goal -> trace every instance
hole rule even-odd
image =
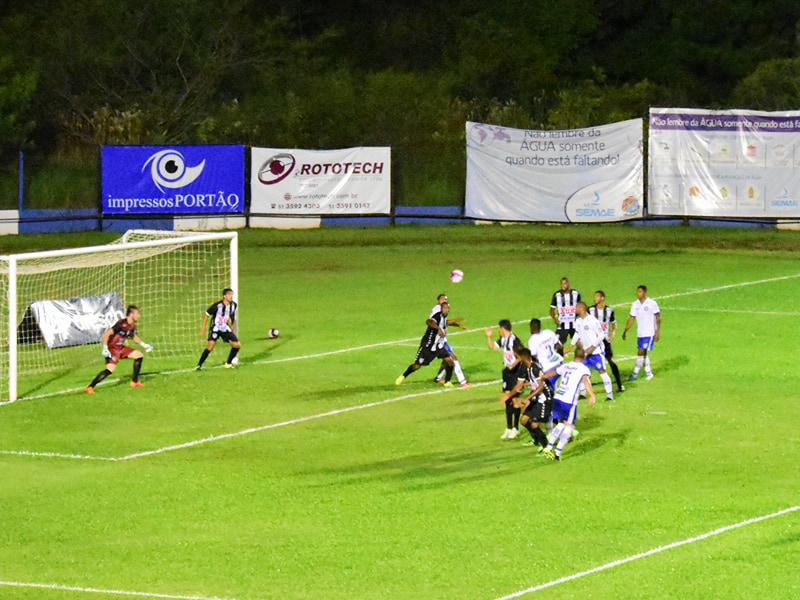
[[[83,387],[84,381],[71,381],[70,374],[75,369],[101,363],[99,342],[102,332],[122,316],[127,305],[137,305],[143,313],[138,328],[139,337],[155,346],[154,358],[173,358],[198,354],[203,344],[198,334],[204,309],[220,297],[223,289],[228,286],[238,293],[238,234],[234,232],[203,233],[141,230],[130,230],[120,239],[108,245],[0,256],[0,405],[37,395],[54,386],[69,389]]]

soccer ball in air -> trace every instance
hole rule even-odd
[[[269,338],[272,339],[278,338],[280,334],[279,330],[275,328],[273,328],[269,330]]]
[[[464,273],[460,270],[455,270],[451,271],[450,277],[450,281],[454,283],[458,283],[462,281],[464,277]]]

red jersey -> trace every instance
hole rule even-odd
[[[108,342],[109,349],[119,349],[123,347],[126,341],[136,335],[136,323],[129,323],[125,317],[116,322],[112,327],[113,334],[112,335]]]

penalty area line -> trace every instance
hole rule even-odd
[[[212,597],[195,595],[180,595],[108,589],[103,589],[88,587],[70,586],[66,585],[8,581],[0,581],[0,586],[8,587],[34,589],[42,589],[72,592],[87,594],[98,594],[124,596],[130,597],[149,598],[176,600],[236,600],[233,598]]]
[[[597,567],[522,590],[496,599],[497,600],[510,600],[530,594],[597,573],[679,547],[707,539],[733,530],[788,514],[800,510],[800,506],[794,506],[789,508],[722,527],[706,533],[658,547],[651,550],[613,561]]]
[[[204,438],[182,443],[116,457],[104,457],[85,455],[44,452],[9,450],[0,450],[0,455],[53,458],[93,461],[122,462],[162,454],[173,451],[186,449],[210,443],[252,434],[287,426],[294,425],[319,419],[390,404],[404,400],[438,394],[456,392],[465,388],[456,387],[443,389],[439,388],[427,391],[408,394],[360,405],[353,406],[270,424],[245,429],[238,431],[215,435]],[[473,388],[499,384],[499,380],[471,384]]]

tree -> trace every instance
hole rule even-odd
[[[735,107],[745,107],[758,110],[772,111],[785,110],[796,110],[800,105],[800,57],[791,59],[775,59],[762,63],[749,75],[736,85],[731,97],[731,104]]]

